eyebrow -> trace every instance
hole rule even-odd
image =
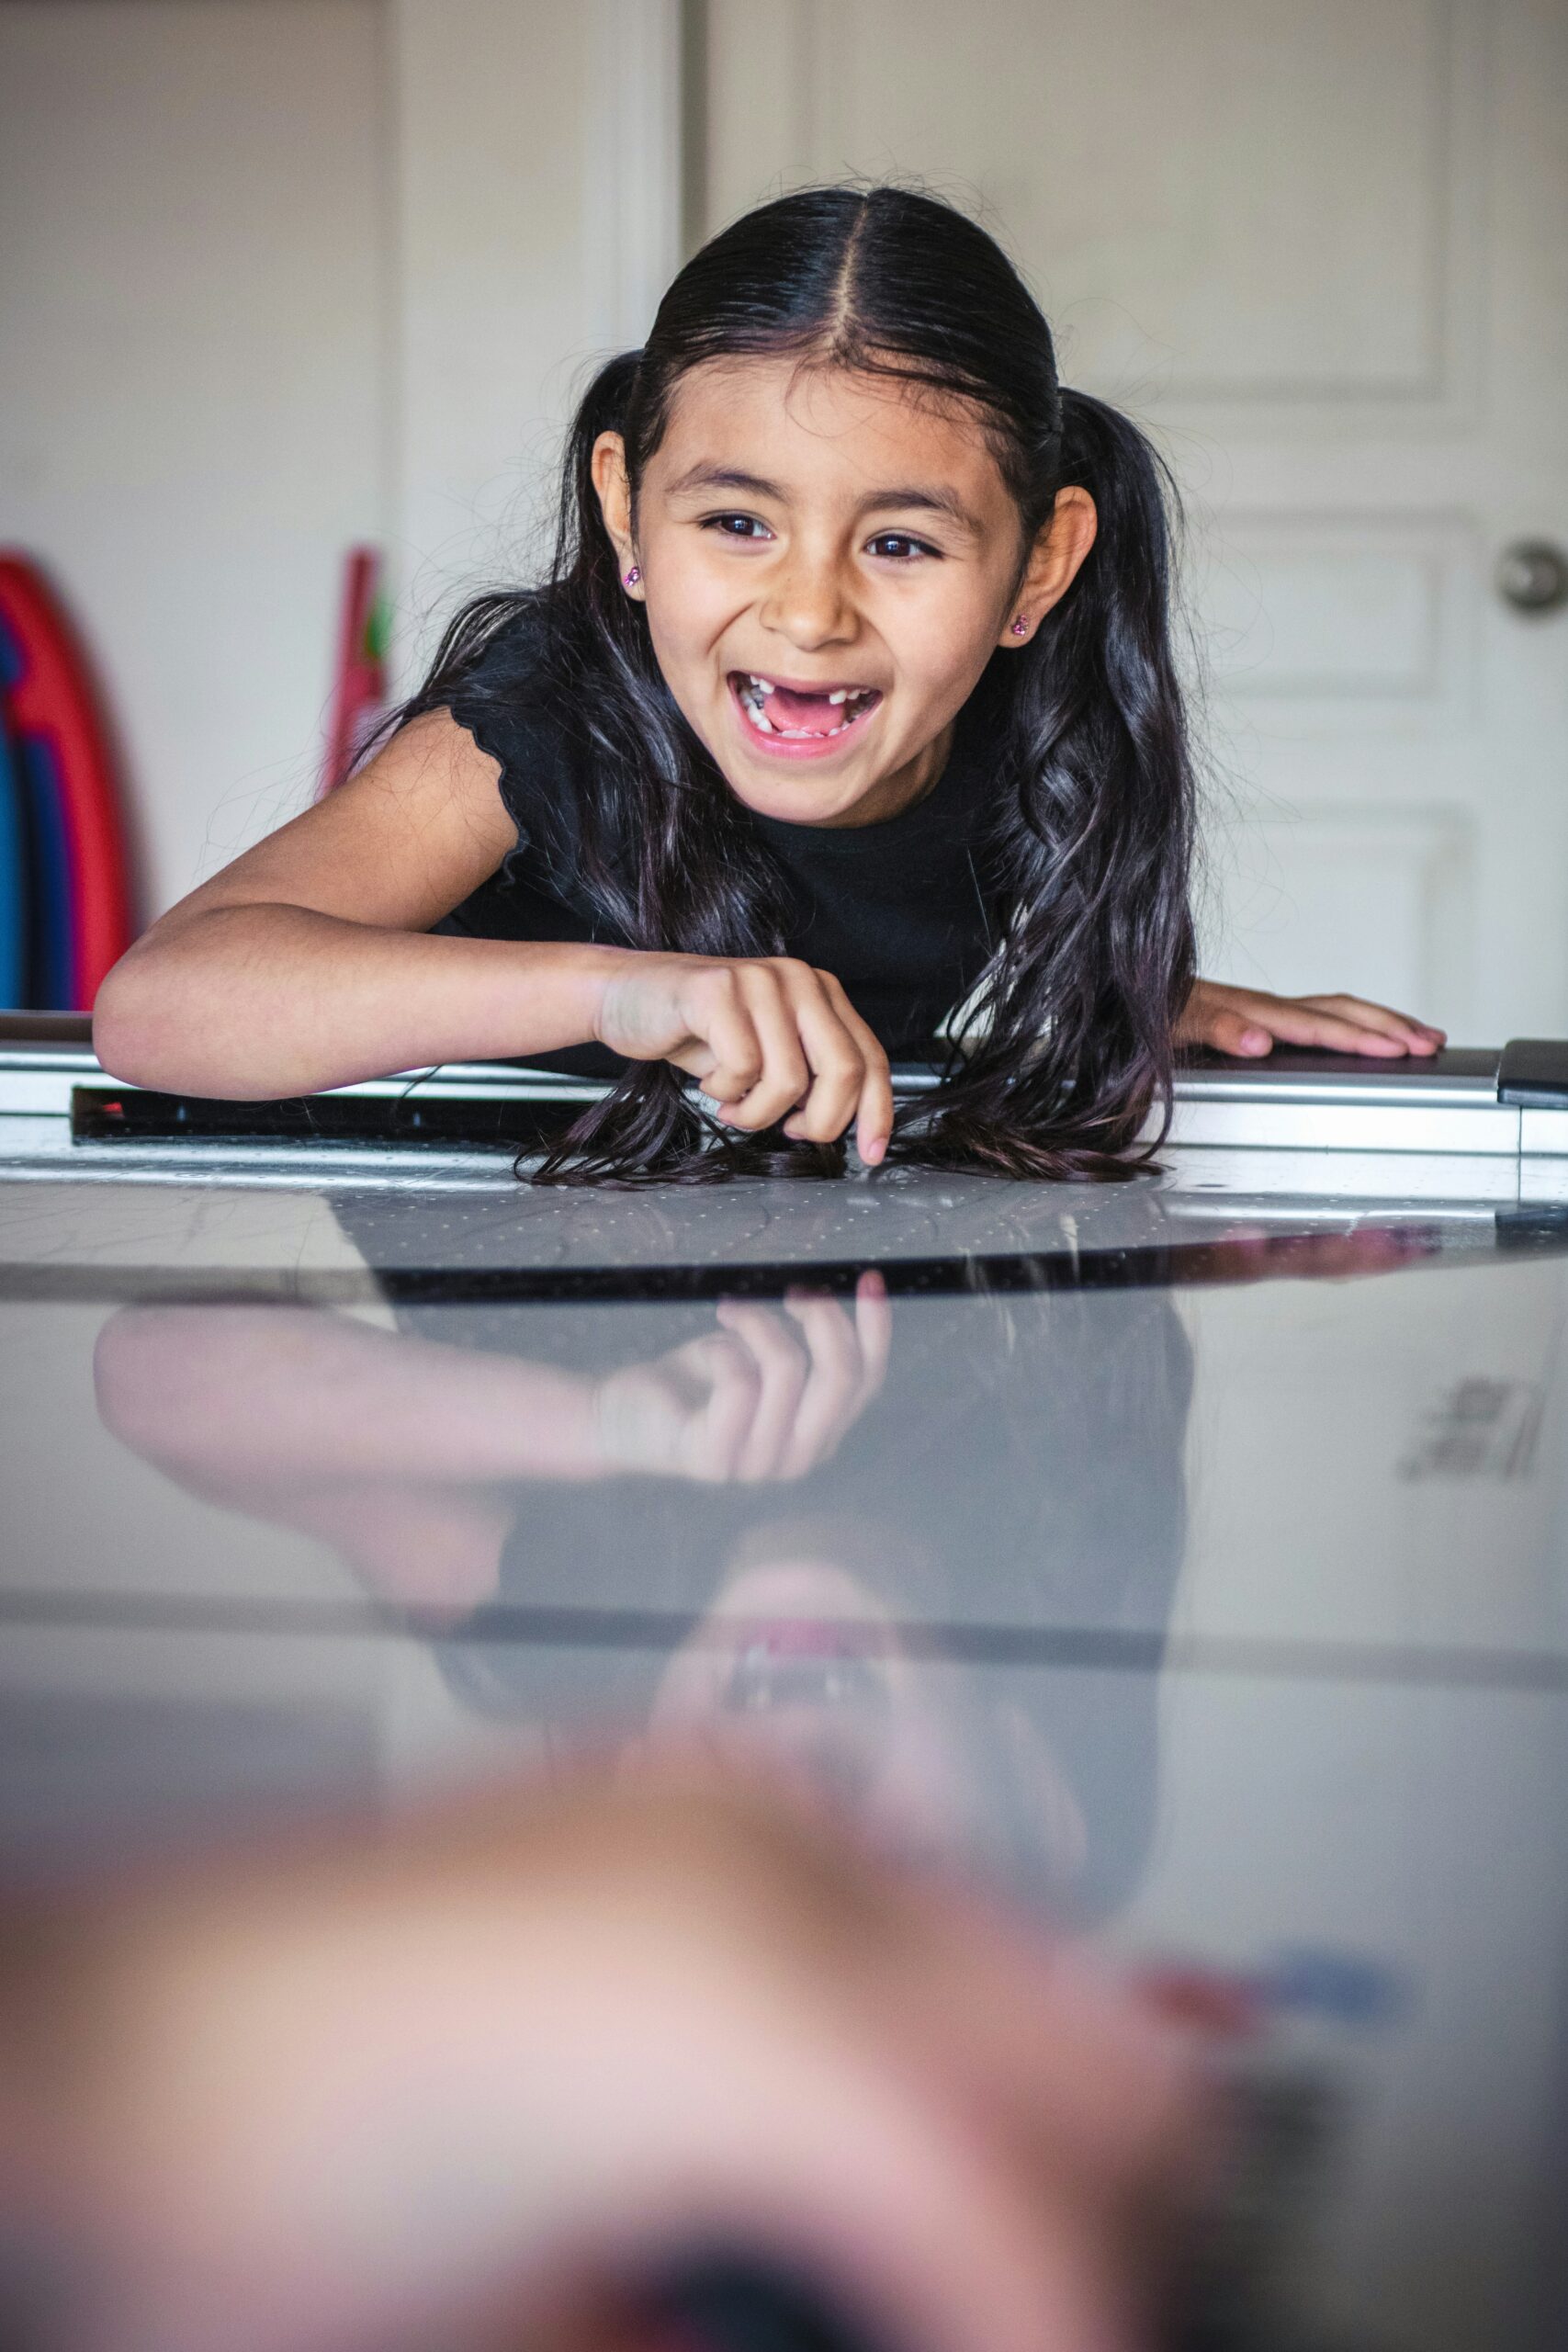
[[[983,537],[982,526],[952,492],[928,486],[906,485],[878,489],[862,501],[858,511],[863,514],[882,511],[914,509],[939,514],[972,537]],[[698,463],[671,483],[669,493],[673,497],[699,490],[727,489],[780,503],[789,503],[783,486],[743,470]]]

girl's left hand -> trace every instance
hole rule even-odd
[[[1269,1054],[1275,1043],[1389,1059],[1408,1055],[1429,1056],[1445,1045],[1447,1033],[1392,1009],[1341,993],[1288,998],[1199,979],[1175,1028],[1178,1046],[1201,1046],[1227,1055],[1257,1058]]]

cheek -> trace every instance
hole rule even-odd
[[[971,615],[953,617],[945,627],[924,628],[894,646],[897,673],[908,695],[918,701],[923,712],[949,717],[969,697],[987,664],[995,639]]]
[[[900,663],[910,674],[946,684],[976,673],[988,657],[1006,617],[996,583],[955,569],[933,581],[920,595],[888,600],[880,618],[885,634],[897,650]]]
[[[744,600],[737,595],[733,580],[715,579],[711,569],[678,544],[662,556],[650,548],[645,567],[649,582],[646,596],[649,629],[660,664],[673,684],[707,663],[716,641],[730,623]]]

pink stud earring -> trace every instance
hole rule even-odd
[[[639,569],[635,565],[624,574],[624,584],[629,587],[637,583],[641,576]]]
[[[1011,625],[1011,633],[1018,637],[1022,637],[1028,635],[1029,624],[1021,616],[1014,619]]]

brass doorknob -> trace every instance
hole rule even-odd
[[[1568,554],[1549,540],[1520,540],[1506,547],[1499,559],[1495,574],[1497,590],[1505,602],[1520,613],[1543,614],[1557,610],[1568,602]]]

